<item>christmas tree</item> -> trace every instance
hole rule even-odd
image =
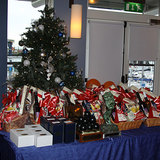
[[[69,37],[67,37],[66,28],[64,21],[57,17],[55,15],[54,9],[52,8],[49,9],[48,6],[45,6],[44,10],[38,11],[41,12],[41,16],[37,21],[32,22],[31,27],[27,28],[27,32],[22,34],[22,38],[19,42],[19,45],[24,47],[22,54],[22,62],[18,63],[14,67],[17,69],[18,73],[15,77],[12,83],[13,83],[14,88],[21,87],[24,85],[34,86],[43,90],[47,91],[51,91],[61,89],[61,87],[65,86],[71,89],[75,88],[78,89],[83,89],[83,82],[82,75],[81,71],[78,71],[76,65],[77,55],[71,55],[70,49],[66,46],[69,44]]]

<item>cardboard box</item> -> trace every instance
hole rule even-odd
[[[64,126],[63,122],[57,121],[49,120],[49,131],[53,136],[53,144],[62,143],[63,143],[64,135]]]
[[[70,143],[75,141],[76,137],[76,123],[75,123],[71,121],[64,121],[64,143]]]
[[[17,147],[22,147],[33,146],[34,144],[34,135],[30,132],[29,131],[27,128],[20,128],[22,129],[18,128],[20,129],[11,129],[10,132],[10,139],[11,139],[13,143],[15,143]]]

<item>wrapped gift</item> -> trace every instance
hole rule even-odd
[[[36,88],[32,86],[31,85],[29,93],[27,97],[27,100],[32,101],[32,93],[35,91],[37,91],[38,101],[40,103],[40,107],[42,108],[40,112],[40,116],[47,116],[48,111],[50,115],[58,116],[62,117],[64,114],[63,108],[64,106],[64,100],[60,99],[59,97],[52,94],[48,92],[42,90],[38,88]],[[30,113],[33,113],[33,103],[30,110]]]
[[[20,129],[19,128],[17,129],[11,129],[10,132],[10,139],[11,139],[13,143],[15,143],[17,147],[22,147],[33,146],[34,144],[34,136],[31,132],[30,133],[28,129],[24,128]]]
[[[115,120],[114,120],[116,123],[128,121],[127,120],[126,116],[119,106],[116,105],[115,118]]]
[[[70,143],[75,141],[76,137],[76,123],[71,121],[64,121],[64,143]]]

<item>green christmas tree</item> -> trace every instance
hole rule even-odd
[[[78,71],[76,65],[77,55],[71,55],[70,49],[67,47],[69,43],[69,37],[67,37],[66,28],[64,21],[59,18],[55,16],[54,10],[53,8],[49,9],[48,6],[45,6],[44,10],[41,10],[41,17],[37,20],[32,23],[31,27],[27,28],[27,32],[22,34],[22,38],[19,42],[19,45],[24,47],[22,54],[22,63],[17,63],[14,67],[17,69],[18,73],[14,79],[12,83],[15,88],[20,87],[24,85],[30,85],[48,91],[52,91],[56,89],[61,89],[61,87],[65,86],[71,89],[75,88],[78,89],[83,89],[83,82],[82,75],[81,71]]]

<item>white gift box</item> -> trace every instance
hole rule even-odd
[[[29,131],[31,133],[34,135],[34,144],[36,147],[40,147],[49,146],[53,144],[53,135],[51,134],[40,125],[25,125],[25,129],[26,127]]]
[[[53,144],[53,135],[51,134],[42,127],[43,126],[37,125],[25,125],[25,128],[13,129],[10,130],[10,139],[11,139],[13,143],[15,143],[17,147],[23,147],[32,146],[36,145],[34,146],[39,147],[49,146]]]
[[[32,129],[30,130],[35,129],[44,129],[40,124],[36,124],[34,125],[25,125],[26,130],[27,129]]]
[[[31,133],[34,134],[35,142],[34,140],[35,143],[33,144],[37,147],[51,146],[53,143],[53,135],[48,132],[49,131],[43,130],[32,130]]]
[[[20,128],[18,129],[11,129],[10,132],[10,139],[11,139],[13,143],[15,143],[17,147],[21,147],[34,146],[34,135],[31,133],[30,133],[28,129],[24,128]]]

